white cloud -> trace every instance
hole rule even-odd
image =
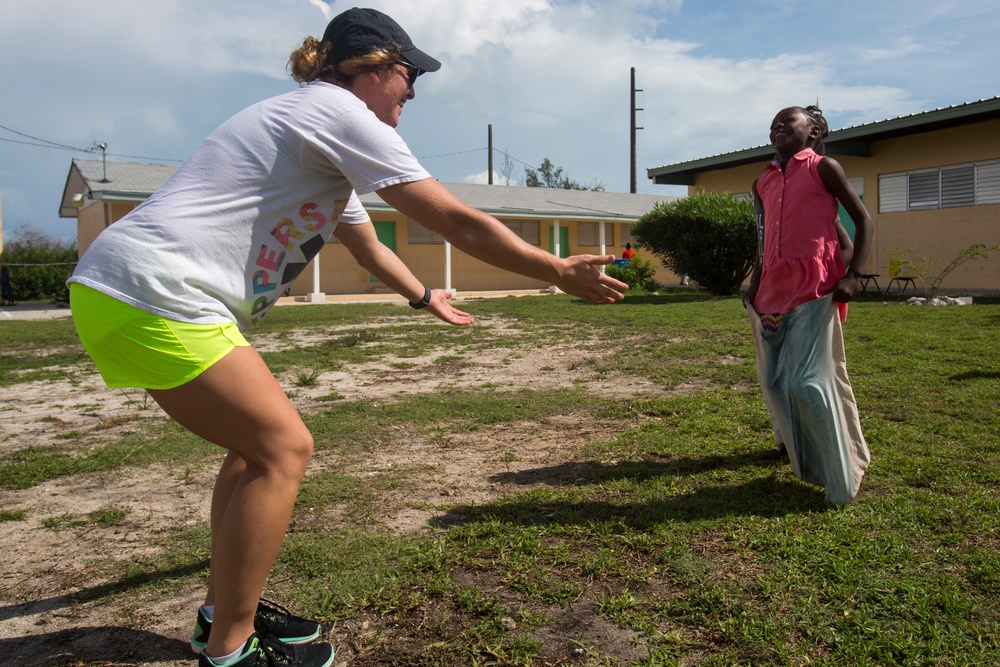
[[[871,61],[883,61],[904,58],[917,54],[934,53],[940,53],[949,49],[950,43],[939,40],[935,40],[931,42],[924,42],[918,41],[911,37],[903,37],[896,40],[888,46],[859,49],[858,55],[862,60]]]

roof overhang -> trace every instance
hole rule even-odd
[[[872,142],[944,129],[991,119],[1000,118],[1000,96],[985,100],[837,130],[830,133],[825,143],[826,154],[831,155],[870,157]],[[660,167],[648,169],[646,175],[657,184],[694,186],[698,173],[726,169],[763,162],[774,155],[773,148],[768,145]]]

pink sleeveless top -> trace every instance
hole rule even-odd
[[[790,159],[784,172],[776,161],[769,164],[756,183],[765,213],[764,253],[762,272],[754,306],[756,313],[783,314],[806,302],[829,294],[845,273],[837,232],[838,201],[827,189],[817,171],[817,165],[823,158],[811,149],[804,149]],[[839,304],[841,321],[846,319],[846,304]]]

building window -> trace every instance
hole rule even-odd
[[[595,223],[581,222],[577,224],[577,244],[580,246],[600,246],[600,223]],[[614,245],[614,223],[603,223],[605,231],[604,245],[610,246]]]
[[[993,204],[1000,203],[1000,160],[976,164],[976,205]]]
[[[961,165],[909,172],[879,175],[879,212],[914,211],[1000,203],[1000,160]]]
[[[501,220],[501,222],[523,240],[528,243],[536,246],[540,245],[539,234],[539,222],[536,220]]]
[[[912,173],[908,174],[907,206],[908,210],[928,210],[940,208],[940,169],[929,172]]]
[[[632,235],[632,223],[621,224],[621,231],[619,245],[623,247],[627,244],[634,244],[635,241]]]
[[[436,233],[423,227],[411,219],[407,219],[407,240],[410,245],[429,244],[436,244],[443,245],[444,241],[443,237]]]

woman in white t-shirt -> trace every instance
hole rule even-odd
[[[313,452],[313,438],[277,381],[240,332],[258,322],[333,234],[365,269],[418,307],[453,325],[471,324],[473,317],[452,307],[444,290],[427,290],[392,251],[380,243],[357,194],[376,191],[390,206],[442,236],[464,252],[496,266],[542,280],[593,303],[619,301],[626,286],[598,270],[614,256],[576,256],[562,259],[524,242],[493,218],[461,203],[422,168],[394,129],[419,74],[439,69],[441,63],[415,47],[400,26],[379,11],[355,8],[333,18],[321,40],[307,38],[291,57],[292,76],[304,86],[241,111],[214,130],[160,191],[98,236],[70,280],[72,311],[80,336],[109,386],[144,387],[170,417],[196,434],[230,451],[218,475],[212,501],[212,553],[209,589],[191,640],[203,667],[264,665],[269,653],[282,653],[292,667],[328,667],[334,659],[331,645],[318,642],[321,626],[258,599],[287,529],[299,485]]]

